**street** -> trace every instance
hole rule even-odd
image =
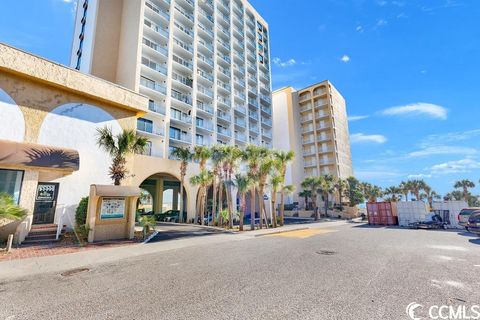
[[[132,257],[105,264],[91,264],[77,273],[62,275],[57,272],[7,280],[0,283],[0,319],[241,319],[409,319],[404,309],[412,302],[427,306],[434,305],[471,305],[480,301],[480,240],[472,235],[455,231],[431,231],[390,228],[376,228],[361,224],[339,223],[335,224],[319,223],[308,229],[256,237],[233,234],[190,238],[191,246]],[[221,240],[202,243],[207,237]],[[70,259],[67,254],[59,259]]]

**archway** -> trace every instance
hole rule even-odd
[[[69,225],[73,220],[74,212],[81,198],[88,195],[91,184],[113,184],[108,174],[111,158],[107,153],[99,149],[96,142],[98,128],[109,127],[115,135],[123,131],[120,125],[114,117],[100,107],[81,103],[69,103],[57,107],[46,116],[41,126],[38,139],[38,143],[51,146],[70,148],[78,151],[80,156],[80,166],[79,170],[70,175],[53,181],[60,182],[58,198],[57,213],[65,208],[70,219],[66,219]]]
[[[145,213],[154,214],[158,221],[178,221],[178,216],[181,202],[180,195],[180,181],[172,175],[165,173],[157,173],[148,177],[140,184],[140,188],[151,194],[151,212],[145,211]],[[186,222],[188,197],[187,193],[184,187],[184,193],[183,200],[184,206],[183,211],[183,221]],[[137,209],[146,209],[140,207]]]
[[[11,140],[11,141],[22,142],[24,141],[25,133],[25,123],[22,111],[12,98],[7,94],[4,90],[0,89],[0,117],[2,120],[2,124],[0,127],[0,139]]]

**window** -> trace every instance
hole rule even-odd
[[[11,195],[16,203],[18,204],[20,199],[21,188],[23,179],[23,171],[17,170],[12,170],[0,169],[0,193],[5,193]]]
[[[205,144],[204,143],[204,136],[199,134],[196,134],[196,144],[201,145]]]
[[[196,120],[196,126],[203,127],[204,121],[204,119],[197,117]]]
[[[150,120],[142,118],[138,118],[137,121],[137,129],[141,131],[152,133],[153,131],[153,122]]]
[[[260,53],[259,55],[259,59],[260,63],[263,63],[264,61],[264,59],[262,55]]]

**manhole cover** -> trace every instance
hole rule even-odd
[[[76,268],[78,269],[74,269],[66,271],[60,274],[63,275],[61,276],[67,277],[75,275],[81,273],[89,271],[89,269],[87,268]]]
[[[336,254],[336,252],[332,250],[322,250],[315,252],[320,255],[332,255]]]

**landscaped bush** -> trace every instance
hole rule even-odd
[[[82,226],[86,224],[87,213],[88,209],[88,197],[83,197],[85,198],[82,198],[75,212],[75,222],[77,227]]]
[[[7,221],[10,220],[22,220],[26,216],[27,212],[26,210],[20,207],[16,204],[11,196],[5,193],[0,193],[0,220]],[[0,221],[0,227],[2,222]]]

